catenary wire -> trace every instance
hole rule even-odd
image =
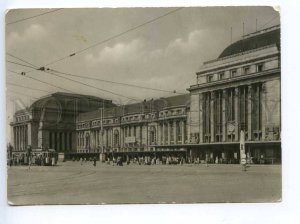
[[[43,71],[47,73],[58,76],[57,74],[54,74],[55,73],[63,74],[63,75],[68,75],[73,77],[85,78],[85,79],[91,79],[92,80],[100,81],[100,82],[107,82],[107,83],[118,84],[119,85],[131,86],[136,88],[148,89],[153,91],[162,91],[162,92],[168,92],[168,93],[177,93],[176,91],[171,91],[171,90],[162,90],[162,89],[150,88],[150,87],[138,86],[138,85],[128,84],[128,83],[115,82],[116,81],[104,80],[105,79],[93,78],[93,77],[86,77],[87,76],[76,75],[71,73],[60,72],[61,71],[45,68],[47,71]],[[27,66],[28,65],[20,64],[21,63],[11,62],[11,61],[6,61],[10,63],[16,64],[22,66],[33,68],[34,70],[39,70],[38,67],[32,64],[33,64],[19,57],[17,57],[9,53],[7,54],[17,59],[22,60],[24,62],[28,64],[32,65],[32,66]],[[74,82],[80,82],[76,80],[68,79],[69,78],[63,77],[63,76],[59,76],[60,77]],[[136,101],[138,101],[135,99],[130,97],[127,97],[123,95],[117,94],[119,96],[125,97]],[[102,91],[107,91],[110,93],[116,95],[116,93],[107,90],[101,89]],[[80,84],[88,85],[88,84],[83,83],[81,81]],[[97,87],[91,86],[88,87],[97,88]],[[180,94],[183,94],[183,93],[180,93]]]
[[[80,50],[74,52],[68,55],[62,57],[58,59],[52,61],[44,65],[45,66],[47,66],[58,62],[74,56],[79,54],[85,51],[95,47],[102,44],[119,37],[132,31],[139,29],[139,28],[151,23],[152,23],[160,19],[178,11],[184,8],[185,7],[181,7],[175,9],[155,18],[141,24],[131,28],[127,30],[112,36],[104,40],[98,42],[94,44]]]
[[[51,72],[50,71],[46,71],[44,70],[43,72],[59,77],[67,80],[81,84],[98,90],[105,92],[121,97],[129,99],[136,101],[141,101],[134,98],[125,96],[108,90],[99,88],[82,82],[65,77],[62,76]],[[35,67],[25,65],[23,64],[18,63],[9,61],[8,62],[22,66],[33,68],[36,70],[41,71],[43,71],[36,68],[34,68],[38,66],[36,66],[29,62],[23,59],[22,60],[22,61],[32,65],[35,66]],[[16,57],[14,57],[20,59],[22,58]]]
[[[10,70],[6,70],[12,73],[13,74],[15,74],[20,75],[23,77],[24,77],[40,82],[51,86],[57,88],[61,89],[68,92],[74,93],[76,93],[72,91],[58,86],[52,84],[38,79],[28,76],[25,76],[21,75],[22,74],[19,72],[14,71]]]
[[[90,46],[73,53],[69,55],[56,60],[49,63],[45,65],[45,66],[56,63],[57,62],[76,55],[82,53],[82,52],[99,45],[104,43],[121,36],[127,33],[135,30],[150,23],[154,22],[164,17],[180,10],[184,8],[185,7],[180,7],[182,8],[177,8],[162,15],[153,19],[139,25],[125,31],[115,35],[102,41],[96,43]],[[176,93],[176,91],[164,90],[152,88],[146,87],[151,90],[169,92]],[[34,66],[34,65],[9,53],[7,53],[7,54],[31,65]],[[145,90],[145,87],[134,85],[129,84],[125,83],[121,83],[124,85],[140,88],[144,88]],[[118,84],[121,84],[119,83],[106,80],[102,80],[98,79],[98,81],[107,82]],[[37,69],[35,67],[33,70],[27,71],[24,73],[29,73]],[[24,66],[26,65],[21,65]]]
[[[27,20],[35,18],[41,16],[55,12],[60,11],[58,10],[62,10],[62,8],[58,8],[60,9],[57,9],[43,13],[39,14],[29,17],[25,18],[10,22],[6,23],[6,25],[10,25],[13,24]]]
[[[50,91],[48,91],[40,89],[30,87],[26,86],[19,85],[14,83],[6,82],[6,84],[15,86],[28,89],[39,91],[50,93],[53,93]]]
[[[278,17],[279,17],[279,14],[277,15],[264,24],[261,26],[260,31],[262,29],[268,24],[273,21]]]
[[[79,75],[70,73],[62,72],[57,70],[51,69],[49,70],[54,72],[65,75],[76,77],[87,79],[93,80],[101,82],[105,82],[113,84],[121,85],[126,86],[138,88],[151,90],[156,91],[171,93],[180,93],[175,91],[169,90],[165,90],[156,88],[152,88],[144,86],[142,86],[126,83],[113,81],[101,79],[88,76]],[[185,93],[181,93],[179,94],[183,94]]]

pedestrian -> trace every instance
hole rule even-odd
[[[28,157],[28,170],[30,170],[31,166],[31,157]]]
[[[93,165],[96,166],[96,157],[94,157],[93,161]]]
[[[83,164],[83,158],[81,156],[80,160],[82,166]]]
[[[52,166],[56,165],[55,164],[55,157],[52,157]]]

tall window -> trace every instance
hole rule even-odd
[[[245,74],[245,75],[250,73],[250,66],[246,66],[244,67],[243,68],[243,74]]]
[[[210,136],[211,126],[210,128],[211,116],[211,105],[210,100],[211,102],[211,96],[210,92],[206,92],[208,93],[204,93],[203,108],[204,108],[203,113],[203,118],[204,136],[204,142],[210,142],[211,137]]]
[[[231,78],[234,78],[237,74],[237,69],[234,69],[230,71]]]
[[[256,68],[257,72],[262,72],[264,68],[264,64],[262,63],[258,64],[257,63]]]
[[[248,87],[246,86],[241,86],[240,89],[240,95],[239,99],[240,103],[239,102],[240,108],[239,106],[240,118],[240,126],[241,130],[246,131],[247,131],[248,115]]]
[[[207,75],[207,82],[212,82],[213,80],[213,75],[209,74],[211,75]]]
[[[173,122],[171,122],[170,125],[170,141],[174,141],[174,127],[175,129]]]
[[[182,131],[180,125],[181,123],[180,122],[176,122],[176,133],[177,139],[178,141],[182,141]]]
[[[118,147],[119,145],[119,131],[118,130],[114,130],[114,139],[113,137],[114,141],[113,143],[115,147]]]
[[[228,109],[227,107],[228,111],[228,121],[234,121],[235,117],[235,107],[234,109],[235,104],[234,89],[235,88],[230,88],[232,89],[228,89]]]
[[[89,133],[86,133],[86,147],[87,149],[90,148],[90,137]]]
[[[218,91],[217,90],[215,94],[214,109],[214,119],[215,123],[214,124],[215,129],[215,133],[216,139],[215,137],[216,142],[218,142],[222,141],[222,120],[223,122],[222,115],[223,108],[222,105],[222,90]]]
[[[262,125],[262,85],[263,84],[259,83],[252,86],[252,127],[254,140],[259,140],[261,139]]]
[[[218,75],[220,81],[221,80],[225,79],[225,75],[224,72],[220,72]]]
[[[150,129],[150,144],[156,144],[156,128],[152,126]]]

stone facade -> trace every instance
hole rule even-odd
[[[146,101],[139,103],[111,108],[103,108],[96,111],[80,114],[77,120],[77,153],[83,153],[99,152],[106,153],[147,152],[186,150],[185,144],[188,142],[187,131],[188,128],[187,119],[189,111],[189,94],[182,95],[154,100]]]
[[[191,130],[191,136],[200,136],[193,142],[200,145],[192,151],[198,154],[204,151],[209,151],[213,158],[220,157],[224,159],[230,154],[239,153],[238,147],[241,129],[245,132],[247,142],[249,157],[253,157],[257,159],[268,159],[272,162],[280,160],[281,151],[280,140],[281,121],[280,120],[280,78],[281,74],[280,69],[280,31],[279,27],[274,27],[251,34],[244,37],[239,41],[227,47],[221,55],[216,59],[211,61],[205,62],[201,69],[197,74],[197,84],[190,87],[192,103],[191,102],[192,119],[196,125]],[[236,150],[230,152],[226,149],[225,144]],[[268,38],[267,43],[264,38]],[[222,147],[218,143],[223,143]]]
[[[197,83],[189,88],[189,94],[180,95],[146,101],[138,103],[120,106],[116,106],[110,101],[95,97],[70,94],[58,93],[43,98],[34,103],[29,110],[18,111],[12,124],[14,150],[19,151],[25,150],[26,146],[49,148],[53,148],[57,151],[72,154],[104,154],[108,156],[121,155],[145,155],[158,156],[175,154],[185,158],[190,161],[197,161],[229,163],[239,163],[239,144],[241,131],[245,131],[247,158],[251,158],[255,162],[281,162],[281,108],[280,86],[281,82],[280,55],[280,27],[272,27],[245,36],[240,40],[230,45],[215,59],[204,63],[200,70],[196,73]]]
[[[42,98],[33,103],[30,108],[18,111],[15,113],[13,122],[11,124],[13,135],[12,143],[14,151],[25,151],[29,144],[33,149],[40,148],[52,148],[59,152],[73,151],[77,147],[74,143],[76,139],[76,118],[79,113],[90,111],[98,108],[103,105],[107,107],[114,106],[111,101],[101,99],[97,97],[84,95],[63,93],[58,92]]]

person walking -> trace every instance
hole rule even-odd
[[[82,157],[80,158],[81,166],[83,165],[83,158]]]
[[[94,157],[93,160],[93,165],[96,166],[96,157]]]

